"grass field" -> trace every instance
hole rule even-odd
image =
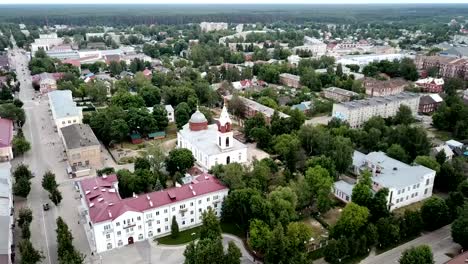
[[[179,245],[188,243],[194,240],[199,238],[200,228],[199,226],[194,228],[188,229],[180,232],[178,238],[172,238],[170,235],[156,239],[160,244],[169,245]],[[234,235],[244,240],[245,235],[242,231],[237,225],[228,223],[221,223],[221,228],[223,233],[226,233]]]

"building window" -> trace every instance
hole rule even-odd
[[[165,222],[168,222],[168,218],[165,218]]]
[[[142,226],[140,224],[138,227],[138,230],[141,230],[142,228]]]
[[[195,222],[194,221],[193,217],[191,220],[191,223]]]
[[[185,225],[185,221],[186,220],[182,221],[182,225]]]
[[[226,147],[229,147],[230,143],[229,137],[226,137],[225,144],[226,142]]]
[[[141,219],[141,217],[139,215],[137,218],[137,221],[140,221]]]
[[[104,231],[105,229],[106,231],[111,229],[111,225],[105,225],[104,227]]]
[[[202,210],[200,207],[198,210],[201,214]]]
[[[183,205],[180,205],[180,209],[184,209],[185,208],[185,204],[181,204]]]
[[[153,236],[153,232],[151,231],[148,232],[148,237],[152,237]]]
[[[156,216],[159,216],[159,211],[156,211]]]
[[[68,124],[71,124],[71,122],[72,121],[68,120]]]
[[[167,209],[164,209],[164,213],[167,213],[168,212]]]
[[[120,226],[120,222],[116,222],[116,226],[119,227]]]
[[[159,227],[157,230],[157,233],[160,233],[161,231],[161,229]]]
[[[424,194],[426,195],[428,193],[428,189],[426,187]]]
[[[217,204],[214,204],[214,208],[217,208]]]
[[[210,200],[210,197],[207,197],[207,202],[211,201]]]
[[[146,215],[147,220],[148,219],[151,219],[152,217],[152,213],[150,213]]]
[[[117,231],[117,236],[121,236],[121,231]]]
[[[108,250],[112,249],[112,244],[110,243],[107,244],[107,248]]]
[[[221,137],[219,137],[219,146],[221,146]]]
[[[198,200],[198,204],[201,204],[201,200]]]
[[[175,211],[175,207],[172,207],[172,211],[174,212]]]
[[[119,240],[118,242],[118,246],[122,246],[123,244],[122,240]]]
[[[160,220],[157,220],[157,224],[160,224]]]
[[[165,226],[165,230],[168,231],[169,229],[169,227],[167,226]]]
[[[110,239],[110,234],[106,234],[106,239]]]
[[[148,222],[148,227],[152,227],[152,222]]]
[[[194,210],[190,211],[190,214],[193,215],[194,211],[192,211]]]
[[[190,202],[190,206],[193,206],[193,202]]]
[[[143,240],[143,234],[139,234],[138,238],[139,240]]]
[[[428,178],[426,181],[426,186],[429,185],[430,180]]]

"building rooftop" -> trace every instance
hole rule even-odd
[[[8,56],[6,54],[2,55],[0,53],[0,67],[9,67],[9,63]]]
[[[11,146],[11,144],[13,137],[12,131],[13,129],[13,124],[12,120],[3,118],[0,118],[0,148],[3,147],[7,147]]]
[[[374,182],[376,182],[380,185],[388,188],[392,187],[397,188],[419,183],[424,176],[431,173],[435,174],[435,171],[426,167],[419,165],[412,166],[389,157],[384,152],[378,151],[380,152],[372,152],[366,155],[365,154],[364,162],[358,167],[366,167],[372,164],[380,168],[379,172],[372,177]],[[353,158],[353,164],[359,165],[358,160],[362,159],[362,155],[356,153],[355,150]]]
[[[380,80],[372,78],[365,78],[363,82],[364,86],[368,89],[380,90],[389,89],[395,89],[405,85],[409,83],[405,80],[401,78],[394,78],[387,80]]]
[[[74,149],[84,147],[100,145],[100,144],[89,125],[85,124],[74,124],[64,127],[62,127],[61,130],[65,144],[67,149]]]
[[[298,81],[300,81],[300,76],[295,75],[287,73],[282,73],[278,76],[282,77],[295,80]]]
[[[372,97],[367,99],[350,101],[351,102],[343,102],[339,104],[343,106],[346,108],[351,109],[353,109],[363,107],[372,106],[383,105],[393,101],[397,101],[415,98],[418,98],[420,95],[416,93],[404,92],[397,94],[388,96],[376,97]]]
[[[355,92],[351,91],[336,87],[330,87],[323,90],[335,93],[342,95],[351,97],[354,96],[358,96],[359,94]]]
[[[245,106],[263,114],[268,117],[274,116],[273,115],[275,111],[274,109],[261,104],[257,102],[246,98],[241,96],[238,97],[244,102]],[[278,112],[280,117],[285,118],[289,118],[290,116],[281,112]],[[231,100],[232,96],[233,95],[229,95],[225,97],[228,101]]]
[[[208,125],[207,129],[198,130],[196,131],[190,129],[189,124],[187,124],[177,133],[180,133],[182,137],[190,141],[191,144],[195,146],[200,150],[202,150],[205,154],[209,155],[213,155],[218,154],[223,152],[218,146],[216,141],[218,138],[217,130],[218,132],[218,127],[216,124]],[[233,138],[232,142],[232,146],[228,151],[233,151],[243,149],[247,147],[235,138]]]
[[[0,255],[4,255],[8,253],[10,247],[9,240],[9,234],[11,227],[10,218],[11,220],[11,208],[10,208],[12,201],[10,201],[12,188],[10,178],[12,173],[10,172],[11,166],[9,162],[4,162],[0,164],[0,235],[0,251]]]
[[[62,118],[70,116],[76,116],[81,115],[82,108],[76,106],[76,104],[73,100],[72,96],[72,92],[69,90],[56,90],[48,93],[49,100],[51,107],[55,112],[55,118]]]
[[[79,184],[85,196],[85,199],[89,209],[89,215],[92,222],[97,223],[115,219],[127,211],[142,212],[153,209],[173,203],[182,201],[214,192],[222,190],[227,190],[228,188],[221,184],[220,181],[210,174],[205,173],[195,178],[190,184],[183,185],[179,187],[175,187],[140,195],[133,197],[121,199],[116,188],[118,180],[116,175],[112,175],[87,179],[80,181]]]
[[[452,259],[444,263],[445,264],[464,264],[468,263],[468,251],[465,252],[460,254],[456,256]]]

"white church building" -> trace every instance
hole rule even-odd
[[[215,124],[209,125],[206,117],[198,109],[191,117],[188,124],[184,125],[182,129],[177,134],[177,147],[190,149],[196,159],[196,163],[204,169],[208,170],[216,164],[221,164],[225,165],[232,162],[243,163],[247,163],[248,159],[248,150],[247,146],[233,138],[232,123],[226,107],[224,105],[220,117]]]

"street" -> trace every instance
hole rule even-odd
[[[361,264],[378,264],[397,263],[403,251],[412,247],[422,245],[427,245],[431,247],[434,257],[435,264],[441,264],[451,259],[451,258],[446,255],[447,253],[458,254],[458,250],[460,249],[459,245],[458,245],[452,241],[450,225],[449,225],[430,233],[424,235],[397,247],[376,256],[372,256],[372,255],[361,261]]]
[[[31,144],[31,150],[23,156],[12,160],[13,168],[22,162],[28,165],[30,169],[36,176],[31,181],[31,191],[26,201],[27,206],[33,210],[33,220],[31,224],[31,241],[36,249],[41,250],[45,258],[41,263],[53,264],[58,263],[57,257],[56,228],[56,217],[61,216],[70,228],[74,239],[73,244],[80,252],[86,255],[85,263],[107,264],[118,263],[125,259],[126,263],[154,263],[177,264],[183,263],[184,259],[183,252],[186,246],[160,246],[150,241],[145,241],[101,254],[91,254],[91,250],[83,224],[78,222],[81,218],[79,214],[80,203],[75,187],[75,179],[69,179],[67,174],[64,148],[58,134],[54,130],[54,124],[49,109],[47,95],[41,96],[34,91],[31,82],[31,77],[27,68],[28,58],[22,54],[20,49],[16,48],[10,51],[15,56],[10,56],[11,63],[17,70],[17,78],[21,82],[19,98],[23,102],[26,115],[26,122],[23,127],[23,131],[26,138]],[[58,206],[54,206],[48,198],[48,194],[41,186],[42,175],[49,170],[55,173],[63,199]],[[226,247],[228,242],[232,240],[239,246],[243,254],[242,263],[252,263],[251,259],[240,240],[234,237],[223,235],[223,243]],[[111,166],[117,168],[133,168],[127,165],[116,166],[105,150],[103,153],[105,166]],[[43,203],[49,203],[51,207],[50,211],[44,211],[42,207]],[[24,202],[20,201],[16,203],[17,209],[24,206]]]

